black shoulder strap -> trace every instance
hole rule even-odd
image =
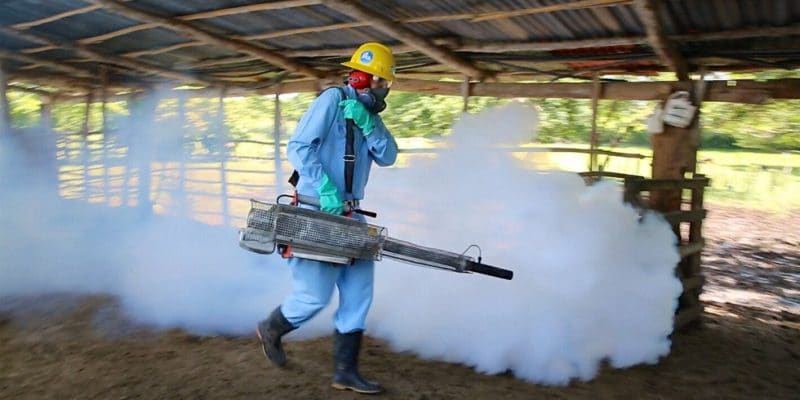
[[[347,194],[352,194],[353,181],[354,169],[356,158],[354,144],[354,134],[353,130],[354,121],[351,119],[346,119],[346,140],[344,160],[344,166],[345,188]]]
[[[345,153],[343,158],[344,164],[345,190],[347,194],[352,194],[353,181],[355,161],[356,159],[354,141],[354,121],[351,119],[346,119],[346,136]],[[295,188],[299,180],[299,174],[295,169],[289,179],[289,183]],[[347,95],[343,87],[339,86],[334,86],[325,89],[320,94],[324,93],[324,91],[335,88],[339,90],[343,99],[347,99]]]

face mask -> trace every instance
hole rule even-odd
[[[358,94],[358,101],[364,105],[366,109],[372,113],[377,114],[383,111],[386,107],[385,98],[389,93],[389,88],[375,88]]]

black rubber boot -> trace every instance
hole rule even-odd
[[[358,371],[358,358],[362,340],[363,332],[359,331],[345,334],[341,334],[336,330],[334,338],[334,354],[335,368],[332,386],[337,389],[342,390],[352,390],[359,393],[370,394],[376,394],[383,391],[383,387],[376,383],[370,382],[362,378]]]
[[[286,356],[281,344],[281,337],[295,329],[285,318],[282,313],[279,306],[274,310],[267,319],[260,322],[257,327],[257,334],[262,344],[263,352],[267,358],[280,368],[286,365]]]

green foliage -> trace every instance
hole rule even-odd
[[[7,96],[10,107],[12,124],[17,127],[23,128],[36,126],[39,124],[40,106],[40,102],[38,96],[34,94],[18,91],[10,90]]]

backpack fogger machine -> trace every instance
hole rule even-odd
[[[261,254],[280,253],[284,258],[296,257],[347,265],[357,259],[380,260],[385,257],[420,266],[430,267],[458,273],[478,273],[508,280],[513,279],[513,271],[481,263],[480,247],[472,245],[466,249],[476,248],[478,252],[477,258],[461,253],[456,253],[422,246],[389,237],[386,228],[362,222],[346,216],[340,216],[298,206],[302,204],[318,206],[318,199],[312,197],[281,195],[274,204],[252,200],[245,227],[240,230],[240,246],[247,250]],[[346,206],[346,213],[354,212],[374,216],[373,213]],[[280,204],[284,198],[292,199],[290,204]]]

